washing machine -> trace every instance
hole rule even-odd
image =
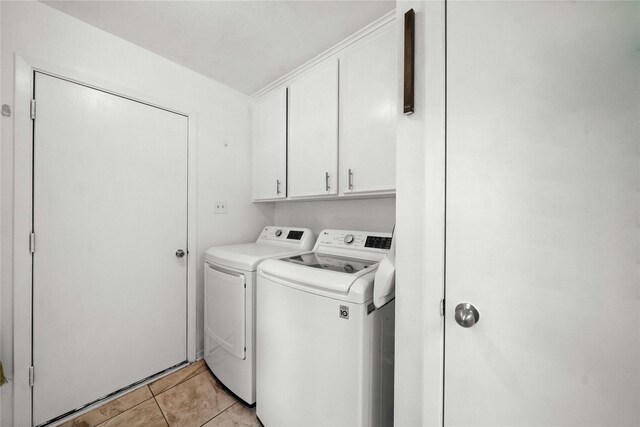
[[[392,237],[390,233],[367,232],[344,230],[323,230],[319,236],[313,250],[307,253],[264,261],[258,268],[257,297],[257,416],[265,426],[391,426],[393,422],[393,377],[395,300],[388,296],[379,309],[374,303],[374,278],[379,264],[391,247]]]
[[[308,251],[313,247],[315,237],[312,231],[306,228],[269,226],[264,228],[255,242],[249,243],[212,247],[205,252],[204,278],[205,350],[204,359],[211,370],[221,383],[250,406],[256,402],[256,383],[255,332],[256,328],[255,299],[256,269],[259,263],[269,258],[292,256]]]

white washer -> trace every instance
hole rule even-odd
[[[256,269],[259,263],[267,258],[289,256],[308,251],[313,245],[315,235],[310,229],[305,228],[269,226],[264,228],[256,242],[252,243],[212,247],[205,252],[204,283],[205,311],[205,361],[217,378],[230,390],[249,405],[254,404],[256,395],[255,382],[255,295]]]
[[[267,260],[258,267],[257,302],[257,416],[265,426],[391,426],[393,422],[394,299],[377,310],[373,303],[374,276],[379,261],[385,256],[391,246],[391,234],[385,233],[332,230],[324,230],[320,235],[312,252],[276,260]]]

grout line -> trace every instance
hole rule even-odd
[[[151,393],[154,397],[163,393],[187,381],[204,372],[209,371],[208,365],[203,362],[205,369],[204,371],[196,373],[190,376],[185,378],[172,386],[161,391],[156,395],[149,386]],[[196,361],[166,376],[155,381],[160,381],[165,378],[167,378],[179,372],[184,369],[186,369],[191,366],[200,361]],[[149,385],[154,383],[150,383]],[[203,360],[205,359],[200,359]]]
[[[154,383],[145,384],[144,387],[147,387],[151,395],[151,397],[140,402],[123,411],[108,418],[95,425],[97,427],[116,417],[117,417],[152,399],[154,400],[168,426],[170,425],[166,416],[162,408],[157,401],[157,396],[164,393],[177,386],[198,376],[210,371],[207,365],[204,363],[205,369],[188,377],[155,395],[151,389],[150,385]],[[240,401],[236,400],[213,417],[201,425],[203,425],[207,423],[239,402]],[[91,410],[99,410],[110,403],[120,399],[118,398],[104,404]],[[123,397],[142,388],[141,387],[133,391],[122,396]],[[181,369],[185,369],[188,367],[198,362],[193,363]],[[179,370],[169,375],[173,375],[181,370]],[[70,420],[71,421],[82,416],[82,415]],[[226,390],[223,391],[228,394]]]
[[[228,410],[235,405],[241,403],[238,401],[236,401],[221,411],[213,417],[210,419],[204,422],[200,427],[204,427],[203,426],[211,421]]]
[[[162,408],[159,404],[156,397],[153,393],[151,393],[155,402],[163,417],[167,425],[168,426],[170,427],[170,425],[166,416]]]
[[[207,371],[210,371],[203,359],[199,359],[191,363],[162,378],[157,379],[140,387],[130,390],[126,393],[114,399],[95,407],[88,411],[67,420],[63,424],[77,419],[94,411],[99,410],[107,405],[120,399],[145,387],[147,387],[152,397],[155,398],[156,396],[151,389],[150,385],[154,383],[177,373],[201,361],[206,369],[203,371],[186,378],[181,381],[162,391],[157,395],[159,395],[193,378],[198,375]],[[125,412],[126,412],[147,401],[152,398],[149,398],[129,408],[102,421],[93,427],[96,427],[116,417]]]
[[[97,427],[113,419],[114,418],[119,416],[147,402],[153,398],[153,394],[152,393],[152,397],[144,400],[129,408],[124,411],[123,411],[104,420],[98,424],[97,424],[93,427]],[[101,406],[97,408],[94,409],[99,409],[103,407]],[[70,420],[71,421],[74,419]]]
[[[171,387],[158,394],[159,395],[164,393],[180,384],[206,373],[208,371],[209,371],[207,366],[207,370],[194,375]],[[157,396],[152,393],[153,398],[154,399],[162,414],[168,426],[170,427],[171,425],[168,421],[167,417],[164,412],[162,408],[159,404],[157,400]],[[225,411],[238,402],[236,401],[229,406],[224,409],[219,413],[216,416]],[[204,423],[201,425],[203,425],[212,420],[215,416],[214,417],[208,420]]]

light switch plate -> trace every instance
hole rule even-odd
[[[215,213],[218,214],[226,214],[227,212],[227,202],[225,201],[216,201],[215,206]]]

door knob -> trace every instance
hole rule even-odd
[[[457,323],[461,326],[465,328],[469,328],[476,324],[479,320],[480,316],[478,311],[472,304],[466,303],[461,303],[456,306],[455,313],[455,319]]]
[[[181,249],[178,249],[175,253],[176,257],[181,258],[185,256],[185,251]]]

